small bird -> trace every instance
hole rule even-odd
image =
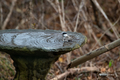
[[[72,38],[65,32],[62,33],[63,39],[63,41],[66,42],[71,42],[72,40]]]

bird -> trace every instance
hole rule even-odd
[[[62,33],[63,39],[63,41],[66,42],[72,42],[72,38],[65,32]]]

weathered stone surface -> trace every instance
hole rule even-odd
[[[14,65],[16,69],[17,73],[16,72],[15,80],[44,80],[46,75],[50,68],[51,63],[55,62],[60,55],[78,48],[83,45],[86,41],[86,37],[81,34],[82,33],[66,32],[72,39],[72,41],[68,42],[64,42],[63,40],[62,31],[50,30],[34,30],[30,29],[26,30],[18,30],[12,29],[10,30],[1,30],[0,33],[0,51],[3,51],[9,54],[14,61]]]

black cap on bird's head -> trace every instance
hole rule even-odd
[[[68,36],[69,35],[65,32],[63,32],[62,35],[62,36],[66,37],[64,36]]]

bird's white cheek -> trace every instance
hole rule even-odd
[[[64,34],[65,37],[69,35],[65,34]]]

